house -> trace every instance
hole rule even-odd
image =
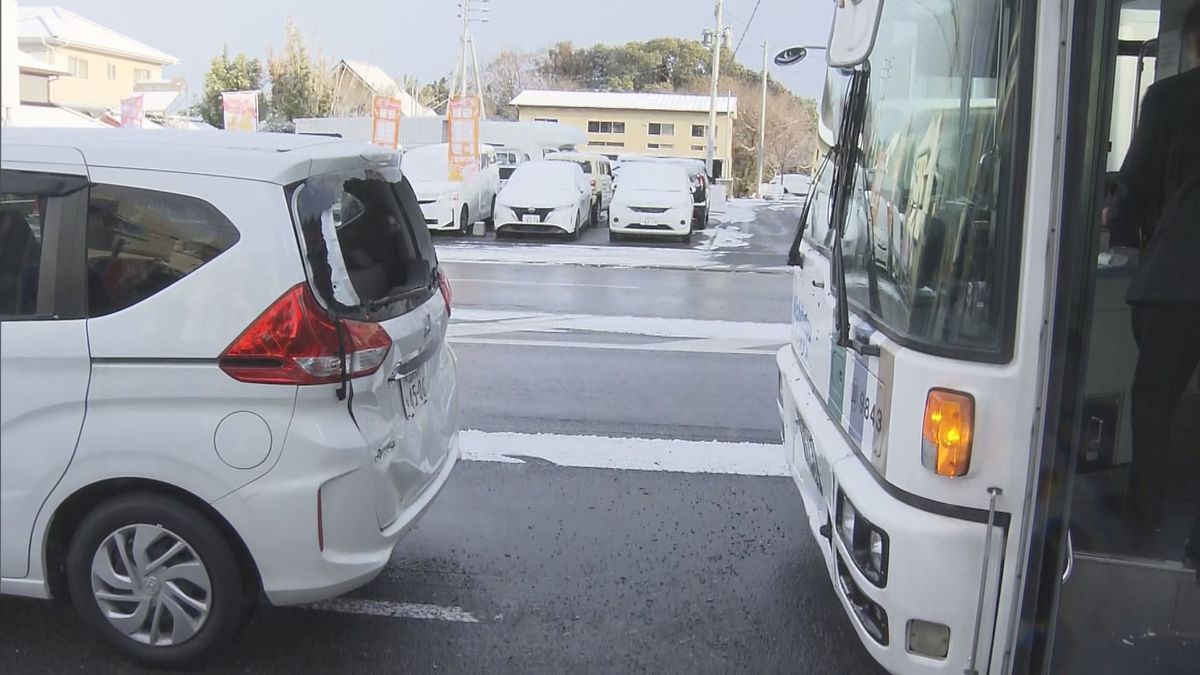
[[[524,90],[510,102],[517,108],[519,121],[557,122],[578,128],[586,133],[588,149],[608,155],[634,154],[705,159],[709,117],[710,97],[694,95],[580,91]],[[727,177],[732,156],[733,125],[737,109],[736,96],[718,97],[713,174],[715,178]]]
[[[371,116],[373,110],[374,101],[377,96],[393,97],[402,102],[402,116],[411,117],[428,117],[437,116],[434,111],[422,105],[410,94],[401,87],[378,66],[366,62],[349,59],[342,59],[334,67],[331,74],[334,90],[333,117]]]
[[[19,51],[66,73],[48,81],[47,102],[77,109],[93,114],[119,107],[121,99],[131,96],[138,84],[161,81],[164,67],[178,63],[176,58],[135,39],[102,26],[61,7],[18,7],[16,29]]]
[[[82,113],[52,104],[50,98],[51,82],[57,78],[67,76],[66,69],[45,62],[18,49],[16,28],[18,8],[13,0],[0,0],[0,115],[0,125],[11,126],[102,127],[101,123]]]

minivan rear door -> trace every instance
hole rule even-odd
[[[380,324],[392,339],[392,345],[381,367],[372,374],[344,382],[344,394],[351,414],[360,431],[370,466],[379,527],[386,530],[434,479],[448,457],[458,422],[454,358],[445,341],[450,307],[439,288],[440,272],[429,234],[412,188],[393,165],[374,165],[364,162],[363,167],[315,175],[296,187],[291,200],[301,235],[310,282],[318,298],[335,317]]]

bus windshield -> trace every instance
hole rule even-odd
[[[1014,143],[1012,125],[1003,123],[1005,103],[999,99],[1010,86],[1006,34],[1012,0],[928,1],[900,0],[886,3],[875,48],[871,56],[861,144],[841,240],[846,299],[853,308],[871,316],[874,322],[894,339],[930,353],[952,352],[999,362],[1010,338],[1005,304],[1014,294],[1015,275],[1008,272],[1018,256],[1013,239],[1020,223],[1007,221],[998,201],[1007,150]]]

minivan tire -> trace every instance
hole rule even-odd
[[[489,217],[484,220],[485,226],[485,232],[490,232],[494,231],[495,225],[496,196],[491,197],[491,208]]]
[[[252,613],[253,596],[247,596],[245,577],[230,543],[206,515],[179,500],[158,494],[136,493],[110,499],[94,508],[83,520],[74,533],[67,549],[66,570],[70,600],[81,620],[106,643],[133,660],[158,668],[180,668],[197,666],[222,651],[234,638]],[[150,646],[124,633],[105,617],[93,586],[93,565],[101,546],[108,546],[111,538],[124,529],[140,525],[155,527],[165,532],[156,543],[169,544],[168,536],[172,536],[186,547],[157,569],[166,572],[171,569],[170,560],[189,562],[193,556],[207,576],[209,587],[206,597],[209,612],[194,634],[177,645]],[[150,594],[148,616],[153,620],[155,613],[155,599],[167,596],[169,578],[150,577],[137,591]],[[174,589],[191,589],[193,595],[199,587],[180,577],[174,577]],[[125,569],[125,577],[134,577],[130,569]],[[146,591],[152,582],[154,591]]]
[[[460,215],[459,232],[461,236],[470,236],[471,232],[471,225],[468,205],[464,204],[461,210]]]

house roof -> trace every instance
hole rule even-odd
[[[107,125],[84,114],[67,108],[53,105],[43,105],[23,103],[10,109],[10,127],[39,127],[107,128]],[[13,132],[6,131],[6,135]]]
[[[378,96],[387,96],[395,98],[401,101],[403,105],[403,114],[415,117],[425,117],[437,115],[434,111],[418,102],[406,91],[401,87],[380,67],[372,63],[351,59],[341,59],[334,70],[344,67],[353,74]]]
[[[22,41],[42,40],[62,42],[71,46],[163,65],[173,65],[179,61],[175,57],[153,48],[135,39],[102,26],[68,10],[54,6],[18,7],[17,38]]]
[[[65,68],[48,63],[30,54],[18,50],[17,53],[19,72],[38,75],[66,75],[70,72]]]
[[[710,104],[710,97],[699,95],[614,92],[546,90],[524,90],[511,101],[511,105],[518,106],[565,108],[656,110],[688,112],[708,112]],[[717,98],[717,111],[723,113],[736,112],[737,97],[725,96]]]

